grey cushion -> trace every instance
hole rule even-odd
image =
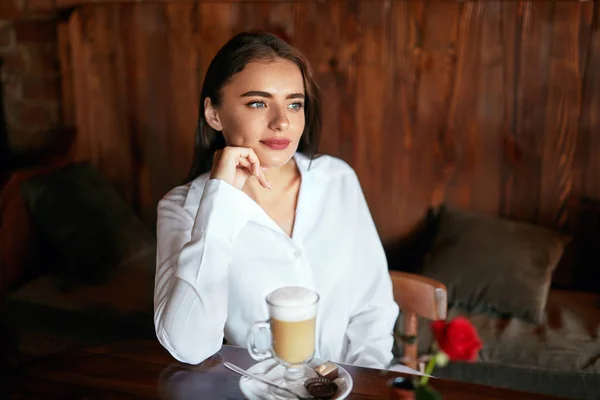
[[[553,272],[562,254],[567,238],[558,232],[532,225],[467,211],[445,208],[441,212],[437,234],[431,250],[426,254],[421,274],[443,282],[448,288],[449,307],[458,307],[471,312],[480,312],[503,316],[515,316],[534,322],[539,322],[542,317]]]

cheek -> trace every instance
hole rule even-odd
[[[235,114],[237,115],[229,115],[222,119],[223,129],[223,134],[228,145],[244,146],[248,146],[256,142],[260,138],[261,127],[263,123],[255,118],[250,117],[246,115]]]
[[[293,114],[293,115],[290,119],[290,123],[292,127],[294,134],[299,138],[302,134],[304,130],[305,124],[305,116],[303,112],[298,112],[300,113]]]
[[[268,114],[264,113],[242,112],[238,112],[220,116],[223,127],[223,132],[227,144],[237,146],[251,147],[262,138],[269,128]],[[304,112],[298,112],[288,114],[288,119],[290,123],[290,128],[286,135],[292,135],[295,141],[299,141],[305,126],[305,117]]]

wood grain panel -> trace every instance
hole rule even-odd
[[[393,190],[390,194],[390,203],[387,215],[390,221],[394,221],[394,231],[389,237],[398,238],[403,236],[417,225],[418,220],[424,211],[424,205],[418,202],[419,193],[411,188],[419,186],[419,174],[415,162],[420,156],[415,150],[415,141],[419,140],[419,134],[416,130],[417,116],[418,90],[420,74],[420,63],[423,56],[424,14],[425,2],[393,2],[390,16],[393,22],[391,28],[391,43],[393,67],[393,75],[390,85],[393,89],[391,104],[395,107],[391,112],[391,123],[387,137],[391,139],[383,153],[384,167],[391,170],[390,186]]]
[[[173,33],[167,36],[168,45],[167,66],[169,73],[169,89],[171,93],[176,93],[168,104],[168,125],[167,146],[164,150],[168,153],[169,165],[173,168],[172,172],[168,172],[169,181],[165,181],[165,185],[173,186],[181,183],[188,174],[194,147],[194,137],[198,119],[198,109],[201,84],[197,69],[199,52],[196,46],[200,39],[198,19],[194,17],[197,13],[197,5],[193,2],[182,4],[169,4],[165,6],[167,26],[168,31]],[[160,186],[157,194],[169,188]]]
[[[582,22],[588,25],[591,32],[591,37],[588,44],[585,60],[582,93],[582,107],[577,148],[574,167],[574,174],[575,192],[585,197],[600,199],[600,77],[600,30],[600,7],[596,2],[594,10],[589,10],[591,18]]]
[[[457,2],[429,2],[423,11],[424,19],[421,35],[423,42],[420,59],[416,126],[411,160],[414,169],[413,180],[406,188],[410,193],[411,212],[407,215],[407,227],[413,228],[421,219],[430,205],[436,205],[444,200],[446,186],[457,164],[452,146],[448,144],[447,125],[449,106],[453,94],[457,57],[457,44],[461,11],[464,5]]]
[[[357,132],[354,117],[359,109],[355,101],[357,88],[358,52],[359,23],[355,8],[339,3],[335,8],[335,14],[337,30],[339,36],[335,44],[333,57],[326,60],[328,66],[331,70],[332,77],[320,77],[319,83],[331,78],[335,81],[339,106],[339,110],[335,117],[335,123],[331,126],[338,131],[323,131],[327,135],[334,135],[338,137],[338,149],[323,148],[324,151],[330,151],[348,162],[352,162],[354,153],[353,149],[356,145]],[[324,106],[330,102],[331,97],[324,97]],[[316,25],[313,29],[321,29]]]
[[[515,192],[514,181],[514,168],[521,158],[521,150],[517,143],[517,118],[520,114],[516,108],[518,94],[517,87],[519,66],[515,59],[518,52],[519,20],[518,6],[513,4],[507,8],[505,1],[502,5],[500,14],[501,32],[500,38],[502,49],[502,69],[505,94],[502,100],[503,113],[504,117],[502,143],[498,150],[501,154],[502,163],[500,174],[500,188],[501,192],[499,202],[501,216],[509,216],[514,213]]]
[[[597,2],[540,1],[381,1],[351,0],[331,2],[179,2],[87,5],[74,11],[68,23],[68,46],[61,46],[70,62],[73,75],[65,90],[72,86],[72,107],[66,101],[65,120],[74,120],[78,130],[77,153],[80,159],[89,159],[100,168],[151,227],[154,223],[156,203],[169,189],[180,183],[190,164],[200,89],[208,65],[217,51],[235,32],[257,29],[272,30],[286,37],[309,58],[322,91],[325,118],[321,152],[340,157],[355,167],[384,243],[394,241],[416,228],[430,205],[446,204],[552,226],[561,226],[566,217],[565,201],[569,195],[600,198],[600,100],[600,39]]]
[[[65,18],[58,21],[57,31],[58,51],[58,55],[60,66],[60,74],[64,77],[69,77],[73,76],[73,66],[71,62],[72,57],[70,44],[69,27],[68,19]],[[76,126],[76,107],[74,103],[75,96],[74,94],[73,79],[61,79],[61,99],[62,123],[67,126]]]
[[[199,76],[201,76],[203,81],[207,69],[211,61],[221,47],[228,41],[230,37],[242,30],[248,30],[253,29],[251,25],[254,19],[252,14],[245,15],[241,13],[237,15],[243,26],[233,26],[232,21],[234,11],[242,7],[242,5],[221,3],[200,3],[197,7],[197,17],[200,23],[197,47],[199,54]]]
[[[167,21],[165,6],[152,4],[143,6],[135,6],[132,16],[131,24],[140,30],[136,32],[135,45],[136,63],[137,67],[135,89],[136,93],[135,114],[137,121],[136,139],[140,151],[141,165],[139,172],[139,198],[144,220],[149,226],[153,226],[155,216],[156,200],[164,195],[164,188],[172,179],[166,174],[172,174],[168,150],[168,136],[173,134],[169,129],[169,103],[174,92],[170,91],[169,81],[170,73],[165,55],[168,54],[168,41],[166,33]]]
[[[361,2],[357,10],[359,29],[362,33],[358,41],[358,54],[356,100],[355,110],[361,110],[355,114],[356,136],[352,164],[355,168],[367,200],[371,206],[371,212],[376,223],[380,228],[380,234],[386,235],[388,229],[393,229],[394,220],[384,227],[381,222],[387,218],[387,212],[390,207],[388,200],[391,186],[389,169],[384,168],[382,155],[394,139],[387,133],[391,120],[391,114],[394,110],[391,103],[392,97],[389,83],[393,73],[391,61],[389,13],[391,5],[390,0],[373,3]]]
[[[132,179],[131,185],[133,193],[131,204],[136,214],[142,216],[145,212],[142,197],[142,172],[144,166],[141,123],[138,113],[138,102],[139,94],[137,88],[144,84],[140,81],[141,75],[138,70],[138,58],[139,44],[143,37],[137,29],[133,29],[136,10],[135,6],[120,6],[113,9],[118,15],[119,23],[115,26],[119,33],[117,46],[119,59],[118,60],[121,72],[120,87],[125,115],[127,120],[127,128],[124,134],[130,145],[131,157]]]
[[[86,67],[81,79],[85,81],[85,91],[79,98],[87,106],[83,129],[87,134],[86,139],[82,135],[78,136],[88,143],[89,148],[81,148],[80,159],[86,159],[89,154],[92,163],[102,171],[127,201],[131,202],[133,197],[131,151],[128,133],[127,115],[128,105],[125,99],[123,81],[125,79],[123,65],[123,50],[120,46],[118,26],[119,22],[119,12],[111,7],[104,6],[93,9],[83,9],[81,15],[82,27],[81,40],[82,62]],[[73,67],[80,69],[79,65]]]
[[[446,128],[443,132],[442,144],[450,159],[454,160],[453,170],[454,174],[448,184],[446,196],[446,200],[452,204],[466,208],[473,208],[473,190],[486,190],[490,187],[485,184],[473,187],[475,170],[483,167],[481,158],[477,163],[477,155],[480,151],[479,141],[481,136],[485,135],[477,124],[478,118],[472,104],[477,104],[479,91],[481,42],[482,38],[484,5],[480,2],[468,2],[463,6],[460,18],[457,45],[457,63],[447,119],[445,122]],[[492,181],[489,186],[494,186]]]
[[[345,101],[342,84],[346,77],[341,65],[344,49],[339,47],[345,43],[340,43],[340,27],[353,25],[352,20],[349,19],[342,25],[344,7],[338,2],[314,3],[304,6],[299,4],[294,4],[294,29],[291,37],[292,44],[302,49],[304,55],[311,60],[314,76],[322,92],[322,98],[327,100],[327,111],[323,116],[323,124],[320,145],[320,152],[347,159],[348,154],[343,154],[341,139],[343,132],[339,125],[340,112],[349,111],[344,108]],[[316,32],[319,31],[319,40],[315,40],[306,32]]]
[[[77,132],[75,140],[73,152],[76,160],[83,160],[94,161],[93,150],[93,137],[89,131],[89,125],[88,121],[90,108],[87,102],[88,98],[87,75],[88,67],[84,52],[82,14],[81,10],[77,10],[71,14],[68,23],[68,29],[71,64],[73,73],[71,77],[73,89],[73,104],[76,105],[75,114],[75,121]],[[68,53],[62,53],[63,56]]]
[[[268,6],[267,22],[266,27],[262,28],[280,35],[285,40],[290,40],[292,44],[294,43],[293,38],[295,30],[294,24],[295,20],[296,4],[293,2],[279,2]],[[307,36],[304,32],[302,36]],[[317,41],[321,43],[321,40]]]
[[[562,226],[567,222],[566,205],[572,189],[572,163],[578,132],[578,121],[580,113],[581,82],[579,37],[581,3],[563,3],[555,4],[552,38],[552,48],[550,56],[549,89],[546,101],[546,123],[543,147],[543,155],[539,222],[551,226]],[[590,31],[581,33],[587,36]]]
[[[226,369],[223,364],[225,360],[246,369],[255,364],[246,349],[225,345],[214,355],[197,366],[173,362],[173,358],[163,350],[157,340],[148,342],[136,341],[123,342],[114,346],[108,346],[96,351],[75,351],[63,352],[52,357],[45,357],[30,361],[21,368],[9,388],[9,393],[18,393],[12,398],[23,398],[23,394],[27,394],[27,398],[48,398],[48,393],[56,394],[52,399],[125,399],[129,398],[144,399],[186,398],[199,399],[238,399],[244,397],[239,388],[239,376]],[[443,379],[433,379],[429,384],[446,400],[472,400],[477,399],[500,400],[556,400],[560,399],[543,394],[530,393]],[[391,397],[389,381],[400,376],[411,377],[394,371],[383,372],[376,369],[345,365],[344,368],[352,378],[353,388],[347,400],[386,399]]]
[[[480,212],[495,215],[500,212],[503,155],[502,148],[502,141],[507,129],[506,119],[507,112],[506,108],[507,104],[508,91],[503,59],[506,48],[503,41],[503,33],[502,12],[504,4],[500,1],[486,3],[481,15],[482,27],[479,59],[473,60],[478,66],[478,84],[476,104],[474,114],[474,124],[471,128],[476,141],[472,153],[474,168],[472,174],[471,187],[472,193],[471,208]]]
[[[554,3],[550,2],[526,2],[518,4],[513,2],[513,7],[506,9],[505,22],[509,28],[506,39],[513,49],[506,52],[506,62],[513,65],[508,66],[510,79],[509,85],[513,85],[512,97],[509,102],[511,108],[508,131],[504,144],[507,152],[505,162],[506,173],[504,183],[506,187],[503,211],[504,216],[518,220],[537,221],[539,213],[542,159],[542,145],[544,141],[544,132],[546,121],[546,102],[549,85],[549,75],[548,61],[550,57]]]

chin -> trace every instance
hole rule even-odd
[[[262,167],[267,168],[276,168],[281,167],[289,162],[295,153],[295,149],[293,150],[286,149],[285,151],[263,150],[256,153],[259,159]]]

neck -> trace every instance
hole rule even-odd
[[[255,177],[249,178],[243,190],[257,200],[276,197],[279,193],[283,192],[295,178],[298,173],[296,166],[295,158],[291,158],[287,163],[280,167],[274,168],[270,168],[263,171],[272,188],[271,190],[263,188]]]
[[[264,173],[267,179],[271,184],[275,188],[280,188],[286,184],[295,174],[295,162],[293,158],[281,167],[265,169]]]

